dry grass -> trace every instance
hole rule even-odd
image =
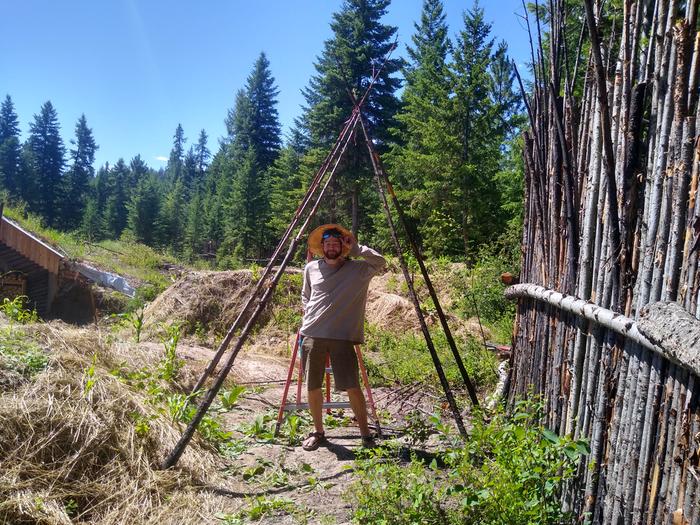
[[[49,368],[14,388],[0,391],[0,522],[53,524],[72,523],[200,523],[210,520],[222,503],[216,497],[199,491],[197,487],[213,482],[210,475],[219,461],[213,452],[196,439],[188,448],[176,470],[162,471],[158,466],[180,436],[180,431],[159,415],[144,393],[132,389],[108,372],[126,356],[115,353],[100,332],[72,328],[60,323],[31,325],[25,336],[35,338],[51,355]],[[140,419],[149,421],[149,431],[137,432],[135,422]],[[99,356],[92,377],[89,372],[94,352]],[[95,381],[92,387],[86,385],[91,376]]]
[[[210,332],[225,332],[235,319],[251,293],[254,285],[252,272],[249,270],[219,272],[201,271],[187,273],[157,297],[147,308],[144,316],[147,328],[152,329],[160,324],[175,321],[182,323],[184,332],[190,334],[199,323]]]

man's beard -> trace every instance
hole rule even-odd
[[[330,260],[334,260],[338,259],[341,255],[341,250],[334,250],[332,251],[328,250],[324,250],[324,257]]]

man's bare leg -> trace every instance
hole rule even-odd
[[[324,432],[322,412],[323,408],[323,398],[322,389],[308,390],[308,403],[314,425],[315,431],[320,433]]]
[[[368,424],[368,420],[366,404],[363,392],[359,387],[347,389],[347,393],[351,407],[353,411],[359,427],[361,435],[364,437],[371,436]]]

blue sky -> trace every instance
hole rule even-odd
[[[204,0],[200,2],[173,0],[27,0],[4,2],[0,24],[0,97],[12,96],[25,139],[31,122],[45,100],[51,100],[58,113],[64,141],[68,147],[77,120],[83,112],[98,144],[96,167],[122,157],[128,161],[138,153],[154,169],[165,165],[176,126],[181,122],[189,145],[195,142],[202,128],[209,134],[209,147],[214,153],[225,130],[223,121],[260,51],[266,52],[280,93],[278,109],[283,129],[289,128],[304,102],[300,92],[314,72],[313,63],[322,50],[323,42],[331,36],[329,25],[333,13],[343,4],[341,0],[275,0],[248,2],[237,0]],[[508,41],[511,55],[520,66],[528,60],[529,50],[521,0],[481,0],[488,21],[493,23],[493,37]],[[422,0],[393,0],[384,22],[398,27],[401,55],[420,15]],[[444,0],[445,10],[452,35],[462,27],[462,12],[472,6],[472,1]]]

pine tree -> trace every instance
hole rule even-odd
[[[89,185],[95,174],[94,167],[95,153],[98,148],[92,134],[92,130],[87,126],[86,117],[82,115],[75,127],[75,139],[71,141],[74,147],[69,151],[73,163],[66,175],[64,197],[61,208],[62,214],[62,221],[64,229],[75,229],[81,222],[88,197]]]
[[[270,167],[278,155],[281,146],[280,127],[277,109],[276,109],[278,90],[269,68],[270,64],[265,54],[261,53],[255,64],[246,84],[246,94],[250,102],[252,114],[250,124],[250,140],[256,149],[256,164],[263,171]]]
[[[412,38],[413,46],[407,49],[410,61],[404,69],[406,83],[402,98],[402,109],[397,115],[398,128],[396,134],[398,139],[387,156],[388,164],[397,183],[398,195],[412,221],[411,226],[419,231],[424,247],[437,255],[461,250],[459,225],[451,222],[445,212],[445,204],[450,201],[450,194],[444,190],[458,176],[461,163],[453,104],[453,80],[447,61],[451,45],[447,35],[448,30],[441,0],[424,0],[420,23],[414,25],[416,31]]]
[[[127,206],[128,211],[127,216],[127,222],[128,228],[134,237],[136,241],[151,245],[155,244],[157,232],[155,226],[159,217],[160,201],[158,190],[154,178],[145,174],[139,181]]]
[[[200,132],[199,138],[194,150],[196,161],[197,174],[199,179],[203,178],[210,158],[211,154],[207,146],[208,136],[203,128]]]
[[[186,140],[184,136],[184,132],[181,124],[178,124],[173,139],[173,146],[171,150],[166,170],[167,175],[169,180],[173,182],[182,178],[184,167],[184,147]]]
[[[22,168],[22,150],[20,142],[20,136],[19,121],[11,98],[8,94],[0,107],[0,183],[8,192],[12,196],[18,196],[21,179],[24,175]]]
[[[34,115],[34,120],[30,125],[30,133],[27,143],[28,147],[27,156],[28,166],[37,184],[38,189],[36,203],[36,209],[43,218],[47,225],[52,227],[59,226],[57,210],[62,196],[62,182],[65,150],[60,133],[57,113],[49,100],[41,108],[39,114]],[[22,195],[23,199],[28,200],[29,195]]]
[[[261,54],[247,80],[246,88],[237,92],[234,108],[229,111],[226,121],[228,136],[219,155],[219,164],[216,169],[220,174],[217,191],[224,206],[227,219],[224,223],[224,249],[235,250],[237,257],[261,257],[269,250],[271,242],[266,226],[269,213],[269,201],[267,171],[279,154],[280,142],[280,128],[277,115],[276,104],[277,91],[265,55]]]
[[[187,206],[187,217],[184,229],[184,241],[183,252],[184,256],[190,260],[194,260],[195,256],[200,254],[202,247],[205,246],[204,237],[205,220],[203,215],[203,211],[201,194],[198,190],[193,196]]]
[[[80,231],[81,235],[91,241],[97,241],[104,238],[104,220],[98,207],[96,198],[91,196],[87,199],[84,213],[81,222]]]
[[[400,87],[400,80],[394,76],[400,67],[400,60],[393,58],[384,63],[397,28],[380,23],[390,0],[345,0],[340,11],[334,14],[331,26],[333,37],[324,43],[324,51],[315,66],[317,73],[303,92],[307,105],[300,123],[308,135],[311,146],[326,151],[335,141],[353,107],[349,92],[359,98],[370,84],[373,70],[385,65],[363,108],[371,136],[378,141],[377,146],[381,152],[389,139],[389,130],[393,125],[393,117],[398,107],[395,91]],[[338,172],[338,180],[328,201],[334,207],[323,210],[320,216],[351,223],[353,231],[357,232],[362,221],[363,229],[369,229],[368,218],[370,210],[377,208],[378,203],[367,158],[366,146],[359,139],[348,148],[343,170]]]
[[[108,189],[105,203],[104,214],[104,229],[106,234],[113,239],[119,238],[126,227],[128,211],[127,206],[128,199],[127,190],[127,184],[130,178],[129,169],[124,160],[120,158],[116,164],[109,170],[108,181]]]
[[[128,188],[136,189],[141,181],[147,177],[148,177],[151,171],[148,166],[143,160],[140,155],[137,155],[130,160],[129,169],[130,177],[128,183]]]
[[[182,247],[186,204],[184,198],[184,185],[182,180],[177,179],[162,201],[157,222],[156,220],[157,241],[161,246],[170,247],[174,253],[178,255],[181,253]]]
[[[183,167],[183,183],[185,194],[185,199],[189,201],[190,197],[196,190],[198,179],[197,160],[194,148],[195,147],[191,146],[184,158]]]
[[[455,57],[456,91],[455,104],[462,165],[459,175],[447,189],[455,198],[453,205],[446,209],[449,219],[460,226],[463,248],[468,257],[473,257],[477,247],[493,238],[504,228],[505,219],[495,178],[499,171],[503,145],[510,124],[503,124],[513,110],[512,102],[503,90],[513,82],[504,66],[505,45],[501,45],[497,53],[493,52],[494,40],[490,35],[491,27],[485,20],[483,9],[475,2],[474,6],[464,14],[464,27],[458,35]],[[498,74],[499,88],[495,90],[494,63]]]
[[[270,244],[274,244],[285,231],[305,193],[304,181],[301,175],[301,155],[295,150],[293,145],[289,144],[283,148],[279,157],[270,170],[269,185],[270,212],[267,226],[271,235]]]

